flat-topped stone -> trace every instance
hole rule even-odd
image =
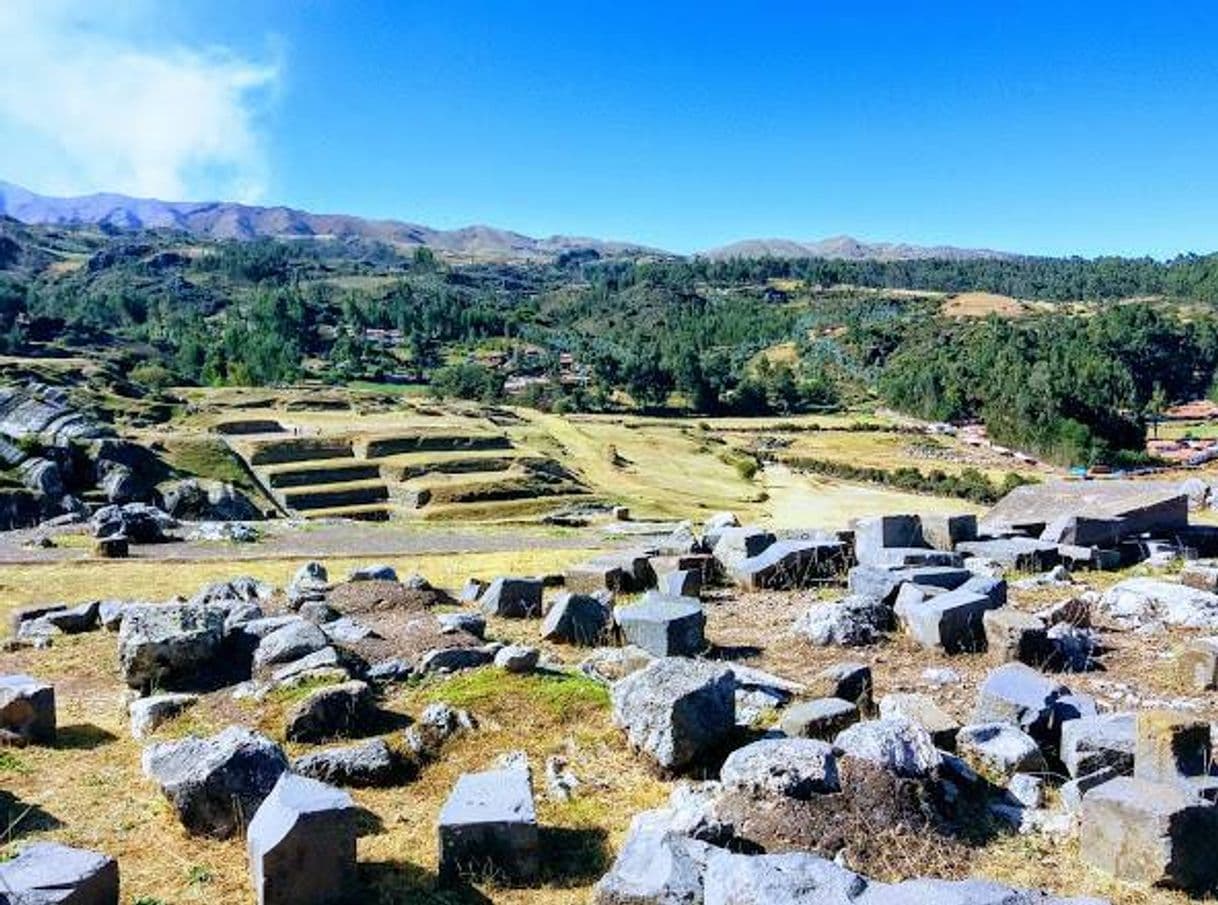
[[[1002,605],[985,595],[962,588],[929,597],[916,604],[903,607],[897,612],[907,633],[923,647],[940,649],[949,654],[978,651],[985,648],[983,617],[986,612]]]
[[[616,619],[625,641],[658,656],[690,656],[699,652],[707,645],[704,633],[706,621],[704,610],[698,601],[688,598],[675,598],[649,592],[640,603],[616,609]]]
[[[114,859],[96,852],[69,847],[55,842],[36,842],[25,846],[12,860],[0,861],[0,903],[17,905],[119,905],[119,867]]]
[[[503,874],[516,882],[532,881],[540,871],[540,837],[533,795],[527,769],[509,767],[477,773],[462,774],[439,813],[437,829],[439,847],[439,873],[442,880],[450,882],[464,875],[485,873],[489,869]]]
[[[53,686],[39,681],[27,675],[18,674],[0,676],[0,729],[13,733],[25,741],[37,744],[53,744],[57,734],[55,690]]]
[[[783,711],[779,726],[782,732],[793,738],[802,738],[832,740],[844,729],[860,719],[859,708],[852,702],[836,698],[821,698],[792,705]]]
[[[1023,664],[1011,663],[994,669],[988,674],[979,691],[972,722],[976,723],[1007,722],[1019,727],[1043,745],[1056,749],[1059,742],[1064,713],[1058,703],[1069,695],[1069,689]]]
[[[730,754],[720,769],[720,779],[725,788],[759,796],[775,796],[807,800],[817,794],[835,792],[840,789],[834,747],[827,742],[810,738],[785,738],[781,739],[763,739],[740,748]]]
[[[1110,767],[1116,775],[1133,773],[1137,731],[1137,716],[1132,713],[1113,713],[1086,717],[1062,723],[1060,757],[1071,777],[1077,778]]]
[[[748,590],[775,589],[791,589],[808,587],[839,575],[846,570],[846,547],[838,540],[776,540],[758,554],[738,562],[731,570],[731,576],[741,588]]]

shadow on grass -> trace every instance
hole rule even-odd
[[[752,659],[761,656],[764,652],[764,648],[756,645],[738,645],[728,646],[712,645],[706,652],[707,659],[732,661]]]
[[[360,891],[351,901],[360,905],[396,905],[400,903],[426,903],[430,905],[492,905],[492,900],[468,883],[441,884],[435,872],[402,860],[359,864]]]
[[[57,728],[55,747],[59,749],[72,750],[93,750],[118,740],[116,735],[93,724],[76,724]]]
[[[540,851],[545,853],[543,857],[542,880],[548,883],[561,886],[589,884],[599,879],[609,868],[612,860],[607,831],[602,828],[544,827],[540,829]]]
[[[0,843],[6,843],[18,839],[27,834],[59,829],[64,825],[58,818],[36,805],[24,802],[8,791],[0,789]]]

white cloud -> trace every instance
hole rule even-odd
[[[104,190],[165,199],[216,199],[258,201],[266,188],[267,154],[263,112],[279,76],[279,62],[247,59],[225,47],[195,47],[138,40],[127,24],[133,17],[111,11],[108,20],[92,13],[89,7],[47,0],[1,0],[0,7],[0,155],[0,177],[49,193],[72,194]]]

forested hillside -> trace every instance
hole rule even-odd
[[[431,385],[439,393],[493,399],[509,391],[524,404],[561,410],[664,407],[699,413],[775,414],[884,403],[925,418],[985,421],[995,439],[1065,463],[1120,460],[1141,454],[1147,421],[1168,403],[1210,393],[1218,360],[1218,259],[1009,259],[888,261],[610,258],[591,250],[571,250],[546,263],[461,264],[367,240],[207,241],[168,232],[118,233],[21,225],[0,221],[0,346],[11,355],[87,354],[117,363],[150,394],[176,384],[279,384],[303,379]],[[993,292],[1036,303],[1021,318],[952,318],[943,312],[951,293]]]

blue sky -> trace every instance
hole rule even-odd
[[[1218,251],[1218,52],[1218,4],[1023,3],[452,3],[231,0],[100,3],[12,0],[0,12],[2,46],[28,49],[0,61],[0,177],[51,192],[113,190],[184,197],[225,197],[422,222],[444,228],[485,222],[536,235],[570,233],[631,239],[689,252],[745,237],[818,238],[844,232],[864,239],[956,244],[1052,254],[1154,254]]]

